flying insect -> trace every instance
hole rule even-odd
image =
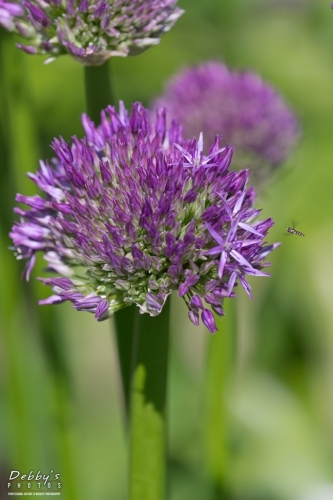
[[[294,221],[292,221],[292,227],[289,227],[286,229],[287,233],[293,234],[295,235],[304,237],[306,235],[300,231],[296,230],[295,226],[296,226],[297,223]]]

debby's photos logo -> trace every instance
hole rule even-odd
[[[42,473],[40,469],[36,473],[32,470],[27,473],[23,473],[18,470],[11,470],[8,478],[7,491],[9,496],[60,496],[61,493],[62,483],[60,479],[60,473],[56,473],[52,469],[48,474]]]

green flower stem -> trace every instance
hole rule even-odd
[[[119,366],[121,375],[124,403],[125,413],[128,418],[129,415],[130,393],[132,366],[132,356],[133,340],[136,314],[138,310],[137,306],[133,305],[120,310],[114,315],[115,331],[117,342]]]
[[[130,473],[129,500],[164,500],[166,493],[166,404],[166,396],[168,357],[169,318],[170,299],[168,299],[160,315],[151,318],[148,314],[139,315],[136,311],[135,334],[134,339],[133,354],[130,417]]]
[[[215,316],[218,331],[208,339],[206,369],[204,391],[204,400],[205,416],[204,420],[205,460],[208,476],[215,486],[217,497],[221,499],[228,498],[226,492],[227,488],[226,483],[227,470],[229,457],[228,445],[229,427],[228,414],[226,410],[226,405],[231,375],[234,364],[235,354],[236,319],[235,302],[229,299],[224,304],[226,315],[222,318]]]
[[[87,112],[90,117],[96,124],[100,122],[100,111],[110,105],[114,105],[115,101],[110,74],[110,62],[106,62],[100,66],[85,66],[84,71],[86,106]]]
[[[6,60],[5,55],[9,36],[5,31],[0,29],[0,111],[0,173],[1,177],[0,192],[0,209],[2,225],[4,232],[4,237],[9,240],[7,235],[12,225],[13,217],[13,210],[12,206],[14,202],[16,193],[15,190],[15,181],[13,171],[10,164],[10,133],[8,125],[9,119],[9,103],[7,91],[8,81],[8,77],[6,77]],[[12,203],[7,203],[10,199]]]

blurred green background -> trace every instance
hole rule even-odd
[[[135,58],[114,58],[111,63],[116,96],[128,105],[137,99],[146,104],[162,90],[165,81],[182,67],[210,59],[222,60],[238,69],[251,68],[281,91],[299,116],[303,130],[300,146],[258,199],[257,206],[264,207],[263,215],[273,217],[276,223],[269,236],[270,242],[283,241],[283,246],[272,254],[271,279],[252,278],[254,301],[249,301],[239,290],[237,352],[233,376],[228,387],[226,402],[228,426],[228,465],[225,480],[228,486],[227,500],[328,500],[333,499],[333,238],[333,15],[328,0],[179,0],[186,13],[158,46]],[[60,472],[63,483],[62,500],[126,499],[127,463],[127,443],[114,338],[110,331],[110,322],[98,324],[91,315],[74,312],[69,304],[39,308],[36,297],[45,298],[50,291],[34,280],[44,263],[39,262],[29,285],[20,280],[23,264],[14,260],[7,234],[15,217],[12,213],[16,191],[32,195],[36,189],[24,174],[37,168],[38,159],[52,156],[50,143],[54,136],[82,135],[80,116],[84,110],[83,69],[68,56],[44,67],[43,58],[28,56],[14,47],[14,38],[2,30],[0,34],[0,207],[1,211],[0,362],[0,498],[7,498],[5,487],[10,469]],[[204,378],[208,332],[189,323],[183,302],[175,296],[173,303],[173,329],[169,384],[169,493],[172,500],[196,500],[221,498],[210,482],[205,455],[205,415]],[[299,228],[307,236],[286,238],[282,235],[293,219],[301,221]]]

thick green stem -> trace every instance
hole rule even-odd
[[[90,117],[96,124],[100,122],[100,112],[109,105],[115,105],[115,100],[110,73],[110,62],[106,62],[100,66],[86,66],[84,69],[85,86],[86,106],[87,112]]]
[[[115,327],[115,331],[117,342],[119,366],[121,375],[125,411],[127,418],[129,415],[130,392],[132,365],[132,353],[135,319],[138,309],[134,304],[117,312],[114,317]]]
[[[216,317],[216,322],[218,329],[215,335],[210,336],[208,340],[206,373],[205,377],[204,400],[205,415],[204,424],[205,455],[205,461],[209,478],[215,485],[218,499],[227,499],[226,474],[229,456],[228,445],[228,436],[229,420],[226,406],[232,369],[234,365],[236,326],[235,303],[229,299],[225,301],[226,316],[222,318]]]
[[[170,300],[169,298],[160,315],[152,318],[146,314],[140,315],[136,312],[136,324],[133,350],[130,416],[130,473],[129,500],[164,500],[166,492],[166,418],[166,400],[168,353],[169,319]]]
[[[10,164],[10,132],[8,124],[9,122],[9,102],[7,88],[6,68],[5,53],[8,35],[5,31],[0,29],[0,111],[0,173],[1,177],[0,192],[0,206],[1,220],[4,232],[4,238],[8,239],[8,233],[12,225],[13,217],[13,205],[15,198],[15,176]],[[12,201],[9,204],[8,200]]]

